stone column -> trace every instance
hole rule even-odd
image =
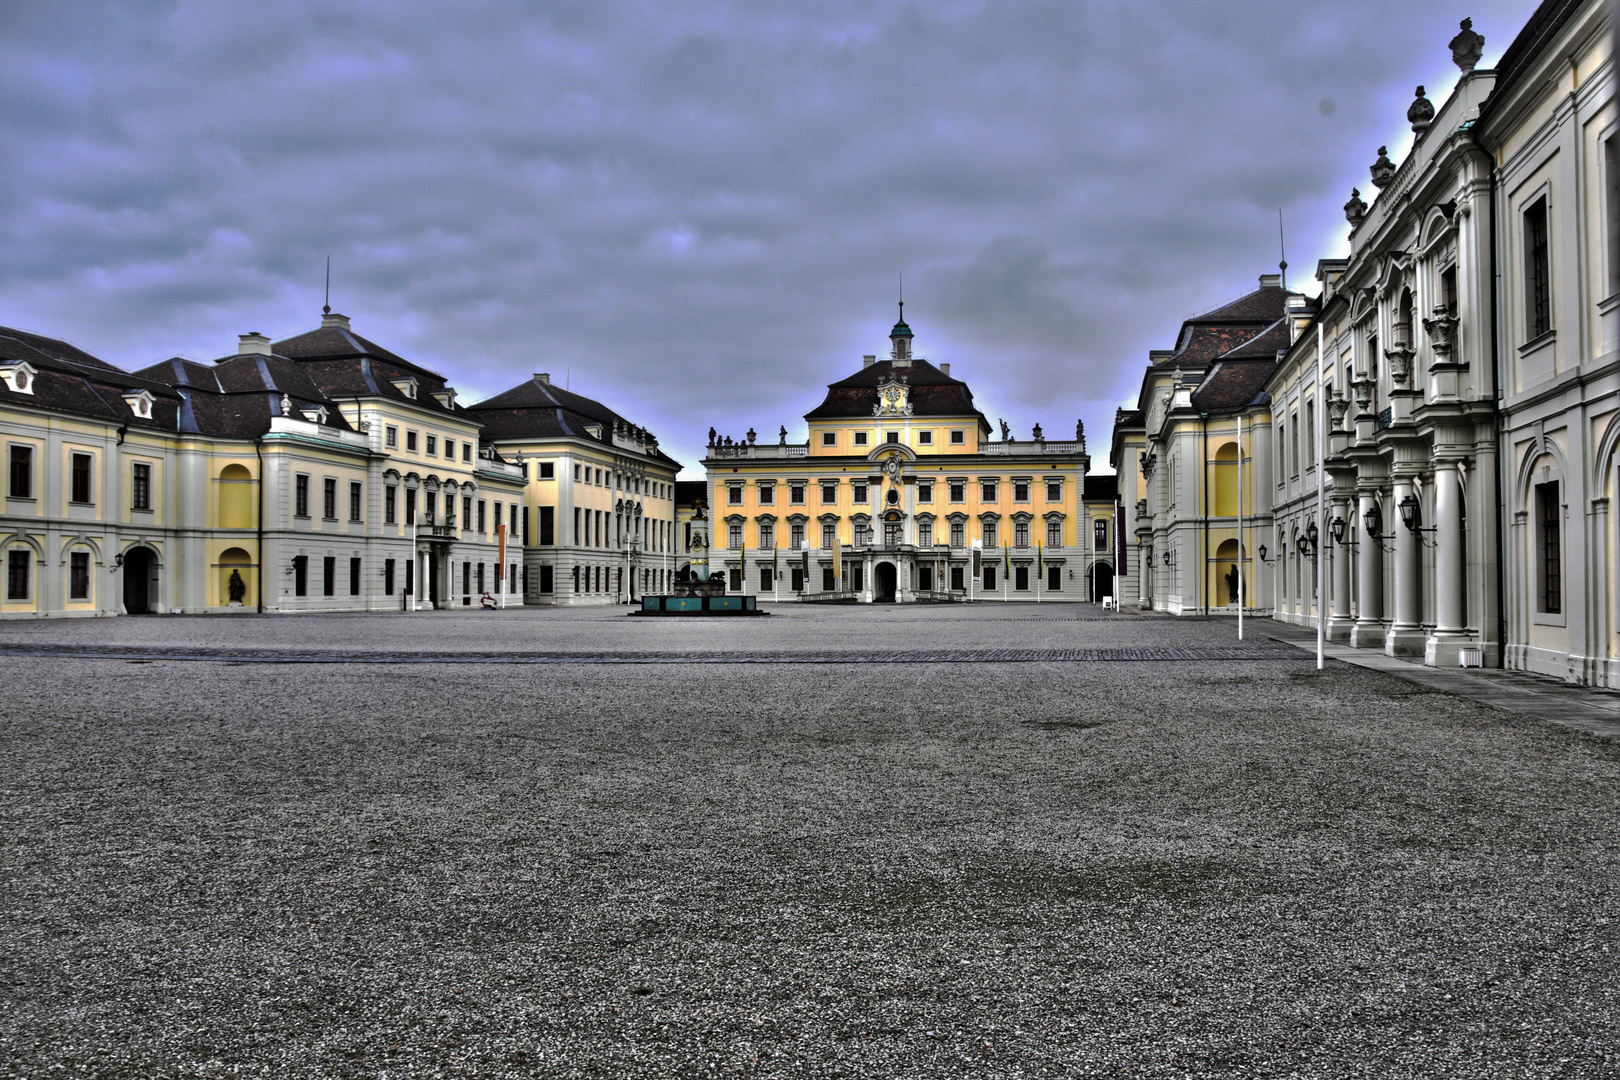
[[[1386,528],[1395,534],[1394,620],[1386,637],[1385,652],[1389,655],[1423,655],[1426,638],[1422,631],[1422,543],[1421,534],[1406,527],[1400,520],[1399,507],[1405,498],[1415,495],[1412,474],[1399,472],[1394,478],[1390,515]]]
[[[1435,463],[1436,625],[1426,644],[1425,663],[1436,666],[1455,667],[1458,663],[1458,647],[1467,640],[1464,622],[1465,553],[1463,543],[1458,461],[1454,459],[1437,459]]]
[[[1350,564],[1357,527],[1350,504],[1343,497],[1334,499],[1331,505],[1332,514],[1323,540],[1331,555],[1331,605],[1327,634],[1329,641],[1349,641],[1352,625],[1350,610]],[[1345,543],[1341,545],[1331,540],[1333,519],[1343,519],[1346,525]]]
[[[1362,648],[1383,647],[1385,640],[1385,628],[1383,624],[1383,595],[1382,540],[1375,534],[1367,530],[1365,525],[1367,512],[1377,505],[1375,489],[1369,487],[1359,490],[1359,512],[1353,527],[1361,532],[1359,555],[1359,579],[1358,614],[1351,632],[1350,642],[1353,647]]]

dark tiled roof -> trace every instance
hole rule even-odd
[[[1276,366],[1275,355],[1267,358],[1243,359],[1222,359],[1212,366],[1202,382],[1192,395],[1193,404],[1201,411],[1216,414],[1240,411],[1255,403]]]
[[[1279,350],[1286,350],[1291,344],[1291,336],[1288,320],[1284,318],[1278,320],[1259,334],[1252,337],[1221,356],[1220,359],[1232,359],[1263,358],[1275,360]]]
[[[333,399],[328,396],[301,365],[282,355],[241,354],[219,359],[209,366],[177,357],[142,370],[138,375],[169,384],[180,395],[179,430],[221,437],[254,438],[268,432],[272,417],[282,415],[281,398],[285,394],[299,413],[326,407],[328,427],[353,430]]]
[[[1196,369],[1246,343],[1285,316],[1289,297],[1296,294],[1277,286],[1264,286],[1210,311],[1184,321],[1175,349],[1157,361],[1156,366],[1179,366],[1185,369]]]
[[[913,359],[908,366],[896,370],[891,360],[876,361],[850,376],[828,386],[828,394],[822,403],[805,415],[805,419],[855,417],[871,417],[878,402],[877,386],[897,376],[910,387],[909,400],[915,416],[975,416],[983,423],[988,423],[973,403],[973,395],[966,383],[946,375],[927,360]]]
[[[467,407],[466,411],[471,418],[483,424],[483,438],[487,441],[506,439],[572,437],[613,446],[613,429],[616,424],[629,429],[638,426],[601,403],[535,377],[490,398]],[[678,463],[658,449],[652,456],[676,468],[680,467]],[[590,426],[596,426],[601,434],[591,434]]]
[[[276,342],[273,347],[275,353],[295,361],[329,395],[342,398],[372,396],[407,402],[429,411],[446,412],[467,419],[465,408],[458,404],[444,405],[432,394],[450,389],[444,376],[411,362],[355,333],[346,326],[324,325],[313,330]],[[393,384],[395,380],[416,379],[418,387],[414,398]]]
[[[1118,490],[1117,476],[1113,474],[1103,474],[1099,475],[1087,475],[1084,479],[1083,497],[1085,501],[1113,501],[1117,498]]]
[[[38,371],[30,393],[13,393],[5,383],[0,383],[0,400],[19,406],[55,410],[113,424],[167,431],[178,431],[181,402],[172,387],[139,374],[130,374],[67,343],[16,329],[0,327],[0,362],[26,361]],[[124,392],[145,390],[154,397],[151,418],[138,418],[122,396]]]
[[[1491,93],[1480,108],[1480,121],[1488,117],[1535,59],[1540,50],[1551,40],[1574,13],[1583,6],[1586,0],[1543,0],[1502,55],[1495,67],[1497,75]]]

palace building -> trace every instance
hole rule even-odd
[[[1095,568],[1111,563],[1104,533],[1094,535],[1085,501],[1089,460],[1081,430],[1074,440],[1047,439],[1037,424],[1030,439],[1018,441],[1003,423],[998,440],[966,383],[912,351],[913,333],[902,318],[891,330],[889,357],[865,356],[860,370],[828,386],[825,399],[806,414],[808,442],[789,444],[783,427],[776,444],[760,443],[752,430],[740,441],[711,434],[705,462],[711,545],[707,570],[726,573],[730,590],[770,599],[851,599],[863,602],[937,600],[1076,601],[1089,599]]]
[[[327,312],[317,328],[275,343],[257,333],[244,334],[231,354],[207,364],[175,357],[130,374],[63,341],[0,327],[0,427],[7,467],[0,545],[6,576],[0,616],[29,617],[247,610],[274,612],[423,610],[556,602],[612,602],[673,578],[673,461],[659,454],[651,436],[596,402],[535,382],[469,409],[443,377],[356,334],[345,316]]]
[[[1431,103],[1420,86],[1407,112],[1413,147],[1398,163],[1381,147],[1370,169],[1370,203],[1355,189],[1347,205],[1350,257],[1318,262],[1319,297],[1272,292],[1274,299],[1223,353],[1184,359],[1210,319],[1188,320],[1176,351],[1154,355],[1136,407],[1117,416],[1111,452],[1126,499],[1135,603],[1173,613],[1245,609],[1316,627],[1334,641],[1445,666],[1505,666],[1600,686],[1620,686],[1620,529],[1611,508],[1620,490],[1620,139],[1610,6],[1598,0],[1545,0],[1493,69],[1478,69],[1485,42],[1466,19],[1448,47],[1461,75],[1445,101]]]

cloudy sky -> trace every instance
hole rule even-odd
[[[1114,406],[1134,395],[1147,349],[1170,345],[1182,317],[1246,291],[1277,263],[1277,208],[1285,213],[1292,284],[1308,283],[1316,260],[1346,253],[1342,205],[1384,142],[1397,159],[1411,137],[1403,116],[1418,82],[1439,102],[1458,76],[1446,45],[1466,14],[1487,39],[1484,67],[1493,63],[1534,8],[1530,0],[1187,3],[990,0],[639,3],[596,0],[417,2],[6,2],[0,5],[0,323],[63,338],[128,368],[176,355],[213,359],[249,329],[283,337],[317,324],[326,256],[333,260],[333,303],[363,335],[445,374],[476,399],[544,370],[655,431],[694,474],[706,430],[803,433],[802,415],[865,354],[885,351],[901,273],[917,350],[969,381],[986,415],[1065,434],[1082,417],[1101,472]]]

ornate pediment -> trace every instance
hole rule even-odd
[[[890,377],[877,386],[878,402],[873,408],[872,416],[913,416],[913,409],[909,399],[909,387],[903,380]]]

